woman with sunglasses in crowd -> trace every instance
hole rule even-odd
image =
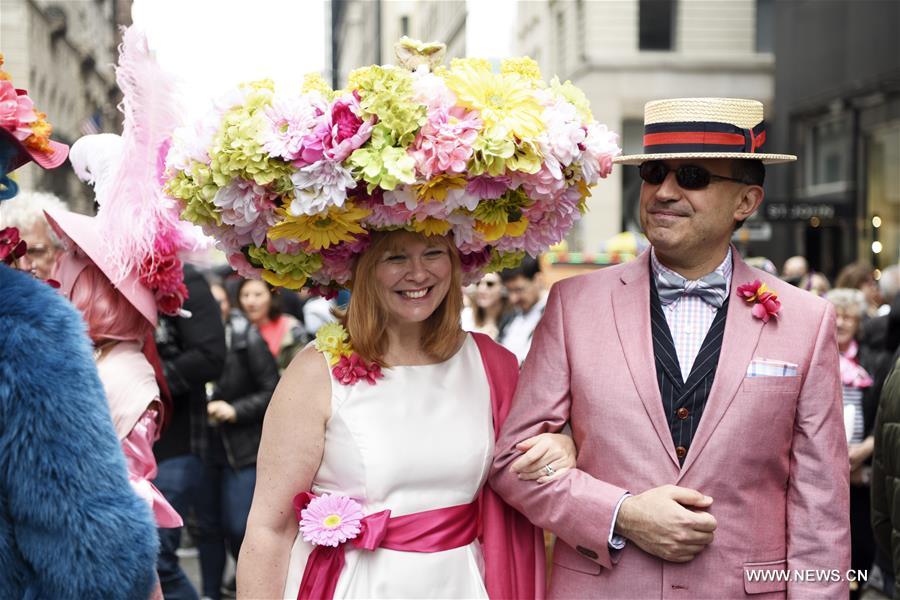
[[[497,340],[502,322],[508,314],[509,305],[499,274],[495,273],[487,273],[475,285],[475,289],[469,300],[470,304],[462,310],[462,326],[464,330],[483,333],[492,339]]]

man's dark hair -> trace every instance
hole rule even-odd
[[[501,280],[505,283],[510,281],[520,276],[524,277],[529,280],[534,280],[535,277],[541,270],[539,261],[527,254],[521,264],[517,267],[506,269],[500,272]]]
[[[765,178],[765,167],[761,160],[751,159],[736,159],[732,161],[731,170],[731,176],[748,184],[753,185],[763,186]],[[734,232],[743,227],[744,221],[735,221]]]

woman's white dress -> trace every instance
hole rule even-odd
[[[389,509],[393,517],[473,502],[486,479],[493,450],[493,429],[489,386],[478,347],[469,334],[460,350],[446,362],[431,365],[384,368],[384,377],[373,386],[363,381],[347,387],[332,379],[332,413],[326,427],[324,455],[312,487],[312,492],[345,495],[361,501],[365,515]],[[436,553],[403,552],[379,548],[371,552],[346,544],[346,564],[336,587],[335,598],[488,598],[483,582],[480,548],[477,541],[467,546]],[[293,547],[284,597],[295,600],[311,546],[298,535]]]

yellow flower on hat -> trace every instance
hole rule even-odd
[[[503,60],[501,64],[501,73],[506,74],[515,74],[530,82],[535,87],[543,87],[544,85],[538,63],[533,59],[529,57],[518,57]]]
[[[590,110],[590,103],[583,91],[576,87],[568,80],[563,83],[560,82],[558,77],[554,77],[551,81],[550,88],[555,94],[574,105],[579,115],[588,121],[593,121],[593,116]]]
[[[498,222],[475,221],[475,229],[484,237],[485,241],[490,242],[497,240],[503,236],[507,227],[507,222],[505,220]]]
[[[305,242],[314,250],[325,248],[344,242],[353,240],[356,234],[362,234],[366,232],[359,222],[371,213],[369,209],[357,207],[351,202],[346,202],[342,208],[331,206],[327,212],[314,215],[292,216],[284,207],[275,212],[285,219],[271,228],[268,235],[272,239],[280,239],[285,238]]]
[[[310,73],[305,75],[302,85],[301,90],[303,93],[318,92],[327,99],[331,100],[335,96],[335,92],[331,88],[324,78],[318,73]]]
[[[265,269],[261,271],[261,278],[272,286],[283,287],[287,289],[299,289],[303,287],[307,281],[308,277],[304,275],[298,276],[291,272],[278,273]]]
[[[514,237],[518,237],[524,234],[530,221],[524,215],[517,221],[508,223],[505,229],[504,235]]]
[[[462,176],[449,176],[446,175],[433,178],[426,181],[420,185],[416,186],[418,200],[422,202],[442,202],[446,201],[448,192],[452,189],[458,189],[465,188],[467,184],[467,180]]]
[[[514,73],[495,74],[479,63],[454,61],[445,77],[447,86],[457,95],[457,105],[478,111],[487,132],[495,132],[500,139],[507,133],[520,139],[537,137],[545,129],[541,117],[543,109],[536,97],[529,81]]]
[[[543,159],[538,143],[524,140],[516,147],[513,156],[506,160],[506,165],[508,169],[528,174],[533,174],[540,171]]]
[[[441,236],[446,234],[451,228],[451,224],[444,220],[428,217],[423,220],[413,220],[411,224],[413,230],[427,236]]]

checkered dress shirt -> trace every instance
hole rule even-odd
[[[687,293],[667,305],[661,306],[674,342],[683,379],[687,380],[696,357],[714,319],[718,309],[697,296]],[[726,282],[725,299],[729,295],[733,267],[731,247],[726,256],[715,270],[723,276]],[[655,254],[655,250],[651,249],[651,265],[654,278],[658,282],[661,272],[681,277],[661,264]],[[697,284],[697,280],[686,282],[685,289],[688,293]]]

